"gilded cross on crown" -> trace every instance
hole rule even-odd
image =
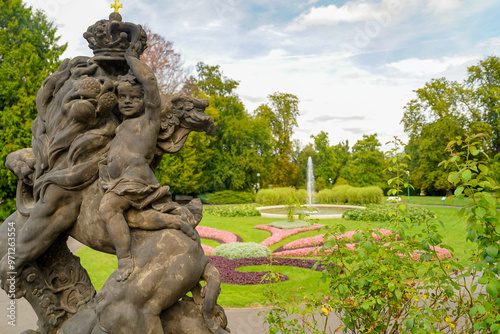
[[[114,8],[114,12],[118,13],[119,12],[119,8],[123,8],[123,5],[119,3],[119,0],[115,0],[115,4],[111,4],[111,8]]]

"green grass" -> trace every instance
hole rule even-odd
[[[254,217],[240,218],[218,217],[210,215],[204,215],[202,225],[232,232],[241,236],[244,242],[254,241],[258,243],[270,236],[270,232],[254,229],[255,225],[272,223],[276,219],[270,218]],[[466,253],[472,249],[472,243],[466,242],[465,224],[461,222],[457,215],[458,209],[454,208],[428,207],[438,215],[439,219],[443,222],[445,227],[440,229],[444,242],[455,250],[455,254],[460,261],[466,261]],[[221,294],[219,298],[220,304],[224,307],[246,307],[266,305],[266,299],[263,293],[265,285],[242,286],[227,284],[223,284]],[[76,254],[81,257],[82,264],[87,270],[96,289],[99,290],[118,264],[115,256],[97,252],[85,247]],[[296,291],[299,287],[302,293],[314,293],[326,288],[324,284],[318,286],[318,281],[321,273],[306,269],[293,267],[276,266],[276,270],[281,273],[286,274],[290,277],[290,281],[279,283],[278,285],[291,291]],[[339,223],[345,225],[348,231],[365,228],[377,228],[384,227],[384,223],[376,222],[349,221],[342,219],[326,219],[317,222],[329,226]],[[308,232],[304,232],[288,238],[270,247],[273,250],[291,241],[310,236],[326,233],[325,229]],[[265,271],[265,267],[259,266],[237,268],[241,271]],[[215,241],[203,240],[203,244],[214,247],[218,245]],[[419,231],[423,227],[416,227],[413,231]]]
[[[218,300],[219,304],[224,307],[250,307],[267,306],[269,303],[263,292],[267,285],[244,285],[244,286],[229,284],[222,284],[221,289],[221,293]],[[317,284],[321,276],[321,272],[303,268],[284,266],[276,266],[276,271],[282,274],[286,274],[290,280],[278,284],[280,288],[294,296],[299,298],[304,291],[308,291],[316,293],[320,291],[327,293],[327,284]],[[235,270],[246,272],[255,271],[268,271],[265,265],[260,266],[252,266],[239,268]]]
[[[84,247],[75,254],[81,259],[81,264],[88,272],[95,289],[98,291],[101,289],[107,279],[117,267],[118,263],[116,256],[96,251],[88,247]]]
[[[472,203],[472,199],[468,198],[460,200],[456,199],[452,201],[442,200],[443,196],[410,196],[410,204],[431,205],[438,205],[453,206],[462,207]],[[405,201],[407,196],[402,197]]]

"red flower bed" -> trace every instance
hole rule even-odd
[[[222,283],[241,285],[250,285],[271,283],[270,281],[261,279],[268,273],[268,271],[258,272],[243,272],[237,271],[234,269],[241,267],[248,266],[270,264],[270,259],[266,257],[251,258],[247,258],[232,260],[224,257],[216,256],[209,256],[210,263],[216,267],[220,273]],[[290,266],[311,269],[317,261],[315,260],[309,260],[285,258],[272,258],[272,265]],[[289,279],[286,275],[279,274],[280,281],[285,281]],[[325,268],[320,265],[316,268],[317,271],[321,271]]]

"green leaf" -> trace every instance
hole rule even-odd
[[[477,237],[476,231],[473,229],[472,229],[468,231],[466,238],[472,242],[474,242],[476,239],[476,235]]]
[[[485,276],[484,276],[480,278],[479,277],[478,282],[479,284],[483,284],[483,285],[488,283],[488,278]]]
[[[497,257],[498,253],[498,249],[495,245],[491,245],[485,248],[486,252],[486,253],[490,256],[494,258]]]
[[[498,296],[500,292],[500,287],[497,282],[493,281],[486,285],[486,290],[489,295],[493,298],[499,297]]]
[[[488,173],[489,170],[487,166],[483,164],[479,164],[479,166],[478,166],[481,172],[485,174],[489,174]]]
[[[475,211],[476,216],[480,217],[478,218],[483,218],[486,213],[486,210],[484,208],[480,207],[478,207]]]
[[[455,188],[454,194],[455,196],[459,196],[463,192],[464,188],[463,186],[459,186],[456,190]]]
[[[405,327],[409,329],[413,327],[414,325],[414,319],[410,319],[412,318],[408,319],[405,319],[403,323]]]
[[[461,176],[464,181],[468,181],[470,180],[472,175],[470,170],[468,169],[467,169],[463,171]]]

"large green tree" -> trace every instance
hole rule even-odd
[[[29,9],[19,0],[10,0],[0,2],[0,144],[0,199],[6,203],[15,196],[16,181],[14,176],[4,166],[6,156],[16,150],[31,146],[31,124],[36,115],[36,95],[44,79],[60,65],[59,58],[66,48],[66,44],[61,46],[57,44],[59,37],[56,37],[56,28],[50,23],[42,12]]]
[[[452,190],[452,186],[447,179],[448,171],[438,168],[438,164],[447,157],[445,150],[448,142],[463,134],[486,133],[484,144],[487,151],[494,152],[498,150],[499,131],[498,122],[498,102],[497,97],[500,78],[500,71],[498,59],[494,57],[480,62],[479,65],[470,67],[468,71],[470,77],[463,83],[449,81],[444,78],[433,79],[422,88],[415,91],[416,97],[407,104],[402,122],[409,137],[409,141],[406,150],[412,158],[410,166],[410,181],[418,189],[429,194],[448,193]]]
[[[381,186],[385,180],[385,160],[384,155],[380,148],[381,145],[377,138],[377,134],[370,135],[363,135],[363,140],[358,140],[352,148],[352,154],[345,167],[341,172],[340,176],[348,181],[349,184],[353,186],[362,187],[373,185]]]
[[[285,186],[294,185],[299,170],[298,166],[292,160],[294,145],[292,138],[294,131],[294,127],[298,126],[297,119],[299,112],[298,106],[299,102],[298,98],[292,94],[277,92],[268,96],[269,103],[259,106],[256,111],[256,115],[266,121],[273,137],[272,144],[272,152],[274,160],[274,164],[272,172],[272,183],[279,186]]]
[[[321,131],[318,135],[310,137],[314,139],[314,147],[317,153],[316,160],[314,162],[316,178],[328,185],[336,183],[342,170],[347,164],[350,155],[348,142],[342,142],[332,147],[329,142],[328,133]]]
[[[500,153],[500,124],[499,120],[500,106],[500,58],[495,56],[491,56],[468,68],[468,77],[465,85],[471,89],[473,99],[477,106],[474,110],[473,116],[476,121],[483,122],[489,125],[491,133],[491,150],[494,155]],[[477,131],[486,130],[484,128]]]
[[[238,86],[238,82],[224,76],[219,66],[211,66],[200,62],[197,66],[197,76],[193,85],[194,94],[199,97],[208,99],[210,104],[205,112],[214,119],[216,130],[214,137],[208,137],[203,134],[191,134],[192,138],[188,141],[181,151],[175,155],[165,157],[157,172],[158,177],[162,183],[170,184],[174,192],[195,193],[225,190],[250,190],[257,181],[257,173],[261,173],[261,182],[269,179],[270,164],[271,136],[266,122],[262,117],[249,115],[235,90]]]

